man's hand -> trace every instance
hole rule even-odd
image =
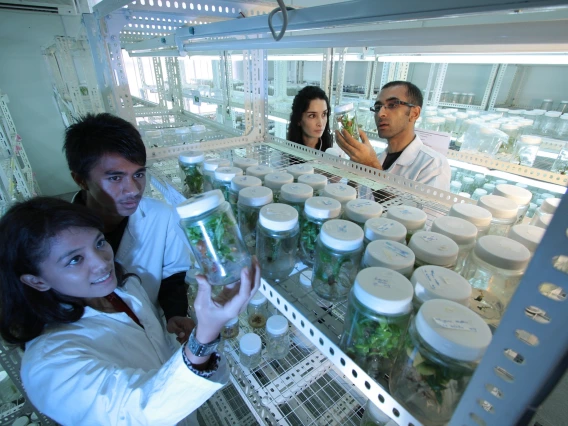
[[[194,320],[186,317],[176,316],[169,319],[167,323],[167,332],[176,334],[176,338],[180,343],[184,343],[188,339],[191,332],[195,326]]]
[[[359,128],[359,134],[361,139],[361,143],[355,139],[344,129],[335,131],[337,145],[349,156],[352,161],[371,167],[381,170],[383,169],[377,157],[377,155],[364,132]]]

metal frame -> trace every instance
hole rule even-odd
[[[346,59],[345,55],[347,51],[347,48],[339,49],[339,55],[337,63],[338,68],[337,73],[337,80],[335,84],[335,94],[331,102],[335,105],[340,105],[342,98],[344,82],[346,63]]]

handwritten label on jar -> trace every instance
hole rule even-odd
[[[388,230],[394,226],[394,223],[387,223],[378,227],[374,227],[373,229],[378,232],[384,232]]]
[[[386,280],[382,278],[376,277],[373,282],[373,285],[377,287],[386,288],[391,288],[391,287],[390,283]]]
[[[444,328],[456,330],[468,331],[477,332],[477,328],[473,327],[469,322],[470,321],[455,319],[448,319],[433,317],[434,321],[439,325]]]
[[[431,235],[425,235],[427,236],[422,236],[422,239],[427,242],[437,241],[439,239],[435,236]]]
[[[438,278],[441,278],[441,280],[436,277],[434,270],[425,270],[424,275],[428,283],[427,283],[429,287],[433,290],[437,290],[443,287],[445,287],[449,284],[444,276]]]
[[[409,252],[403,250],[395,246],[391,243],[387,241],[386,243],[385,241],[385,246],[387,246],[388,250],[397,255],[401,257],[407,258],[409,256]]]

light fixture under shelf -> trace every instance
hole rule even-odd
[[[509,64],[562,65],[568,64],[568,54],[527,54],[521,55],[517,54],[481,55],[477,54],[445,55],[383,55],[379,56],[379,62],[384,62],[391,63],[395,62],[400,63],[440,63],[463,64]]]

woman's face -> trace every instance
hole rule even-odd
[[[299,124],[304,135],[310,138],[320,138],[324,132],[328,118],[328,113],[326,101],[322,99],[315,99],[310,102],[308,109],[303,114]]]
[[[49,254],[39,265],[40,276],[36,276],[28,274],[22,275],[21,280],[40,291],[55,290],[62,294],[82,298],[102,297],[111,293],[118,286],[114,268],[114,258],[112,249],[100,231],[94,228],[79,228],[73,227],[61,232],[49,241]]]

